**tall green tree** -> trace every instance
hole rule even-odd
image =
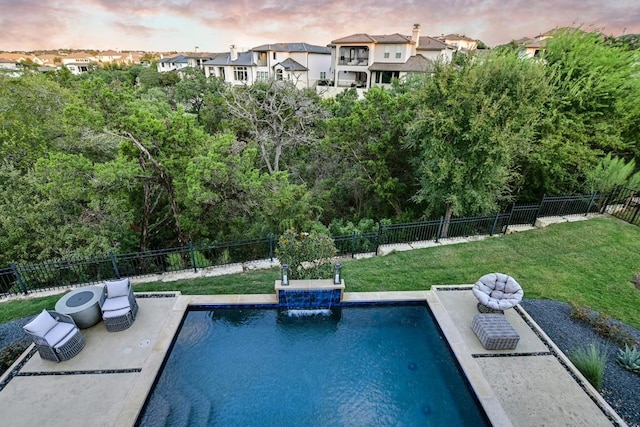
[[[407,146],[417,150],[418,154],[414,161],[415,172],[419,188],[413,196],[415,201],[423,205],[425,217],[444,215],[447,220],[453,215],[473,215],[499,212],[501,205],[512,200],[518,187],[521,183],[515,160],[529,151],[536,132],[543,104],[549,94],[544,75],[538,64],[519,60],[515,54],[498,52],[462,62],[461,67],[450,64],[437,64],[433,76],[426,77],[423,87],[416,91],[416,119],[410,124],[406,141]]]
[[[542,63],[553,90],[544,108],[545,115],[540,131],[538,143],[523,164],[523,170],[532,189],[538,195],[545,193],[564,194],[582,190],[586,172],[595,166],[602,154],[610,152],[632,156],[634,151],[638,152],[640,137],[640,104],[636,101],[640,95],[640,81],[637,77],[638,70],[636,53],[617,46],[613,46],[598,32],[585,32],[578,29],[566,29],[557,32],[548,42]]]
[[[344,207],[335,213],[341,216],[349,217],[357,220],[363,218],[397,218],[408,215],[406,211],[410,209],[410,194],[414,189],[413,185],[414,177],[410,162],[412,155],[411,150],[402,144],[406,127],[413,117],[410,99],[399,90],[373,87],[367,92],[363,100],[354,100],[347,96],[337,99],[334,108],[336,115],[326,121],[327,132],[324,143],[326,160],[314,163],[315,176],[323,178],[320,187],[323,191],[331,193],[334,205]]]

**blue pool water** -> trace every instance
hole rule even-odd
[[[192,426],[198,425],[235,426],[288,426],[292,425],[319,426],[479,426],[487,424],[426,306],[354,306],[337,310],[330,316],[288,317],[280,310],[256,308],[193,310],[188,312],[170,355],[139,421],[140,425]]]

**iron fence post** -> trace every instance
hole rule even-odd
[[[508,217],[506,226],[503,234],[506,234],[510,225],[511,225],[512,216],[515,209],[516,204],[514,203],[513,202],[511,210]]]
[[[189,250],[191,262],[194,270],[194,273],[197,272],[197,268],[195,255],[194,250],[194,246],[192,242],[189,242]]]
[[[490,234],[490,236],[494,236],[492,235],[496,232],[495,231],[499,217],[500,213],[497,213],[494,220],[492,228]]]
[[[543,194],[543,196],[535,215],[531,225],[534,226],[542,210],[543,205],[545,200],[546,194]]]
[[[636,216],[637,218],[639,211],[640,213],[640,205],[636,205],[638,206],[635,206],[635,211],[630,221],[628,221],[632,224],[635,224]],[[633,194],[632,192],[632,196],[633,198]]]
[[[28,292],[24,282],[19,272],[15,263],[11,263],[10,266],[15,276],[19,286],[24,294],[26,295]]]
[[[378,234],[376,244],[376,249],[375,253],[377,257],[379,249],[381,242],[383,231],[383,227],[382,223],[380,223],[378,229]]]
[[[438,228],[435,241],[436,243],[439,242],[439,238],[440,239],[443,226],[444,222],[444,217],[442,216],[441,215],[440,220],[438,226]]]
[[[113,252],[109,252],[109,257],[110,257],[113,269],[116,276],[116,278],[120,279],[120,274],[117,263],[117,260]]]
[[[351,254],[352,258],[355,258],[356,242],[356,234],[355,230],[352,234],[351,241]],[[377,255],[377,251],[376,249],[376,253]]]
[[[598,192],[595,192],[593,193],[586,211],[585,214],[586,217],[590,211],[591,207],[592,207],[596,197],[597,193]]]

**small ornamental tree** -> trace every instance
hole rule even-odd
[[[288,264],[290,272],[288,276],[292,279],[313,279],[330,278],[332,274],[331,259],[336,254],[337,250],[333,241],[329,235],[313,231],[309,233],[302,232],[300,233],[293,229],[289,229],[282,234],[279,239],[276,250],[276,254],[279,259],[281,264]]]

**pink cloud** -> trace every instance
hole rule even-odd
[[[64,3],[51,0],[0,0],[0,25],[3,31],[0,35],[0,49],[28,49],[60,47],[59,43],[93,45],[98,49],[124,45],[149,50],[183,50],[196,45],[217,51],[226,50],[230,43],[240,43],[249,47],[264,43],[291,41],[304,41],[325,46],[332,40],[354,33],[365,32],[371,34],[410,33],[413,23],[421,23],[422,35],[439,35],[443,33],[458,33],[482,40],[490,46],[527,36],[531,37],[559,26],[582,26],[589,29],[602,29],[606,34],[620,35],[625,28],[627,33],[640,33],[640,6],[636,0],[518,0],[455,0],[444,2],[440,0],[373,0],[362,2],[342,0],[263,0],[241,1],[219,0],[132,0],[117,2],[110,0],[68,0]]]

